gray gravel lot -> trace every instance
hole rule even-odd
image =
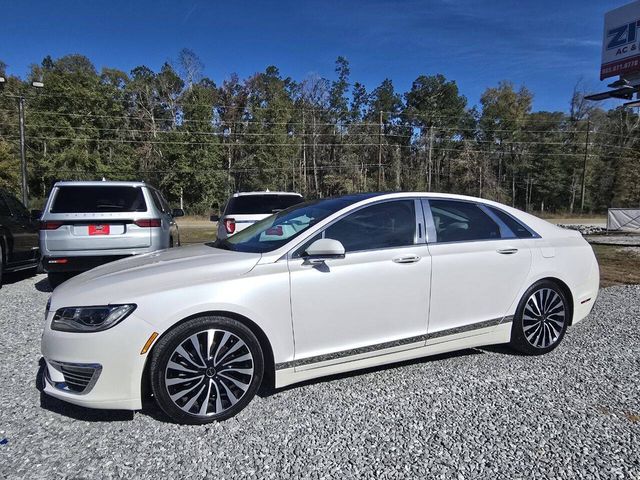
[[[593,313],[582,323],[570,329],[561,347],[545,357],[522,357],[500,348],[467,351],[295,386],[256,398],[240,415],[223,423],[200,427],[177,426],[160,420],[161,415],[154,407],[139,413],[92,411],[41,398],[35,382],[40,357],[39,344],[48,287],[44,276],[11,279],[0,291],[0,380],[2,399],[0,438],[9,442],[0,446],[0,478],[160,478],[164,477],[191,478],[363,478],[623,478],[640,479],[640,286],[613,287],[602,290]]]

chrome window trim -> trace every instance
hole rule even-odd
[[[325,231],[334,224],[351,214],[368,207],[389,202],[400,201],[414,200],[414,210],[416,210],[416,223],[414,227],[414,244],[381,248],[375,248],[346,252],[346,254],[350,254],[362,252],[382,251],[385,250],[412,247],[422,244],[422,242],[417,242],[416,240],[418,233],[418,220],[416,204],[415,202],[419,199],[411,195],[406,197],[388,198],[361,205],[341,214],[329,222],[320,227],[312,233],[308,233],[304,239],[288,250],[288,252],[281,257],[291,260],[299,259],[299,256],[294,256],[298,249],[302,246],[309,240],[319,234],[324,238]]]
[[[435,224],[429,202],[429,198],[423,198],[421,203],[422,203],[426,226],[427,234],[427,243],[437,243],[437,233],[435,229]]]

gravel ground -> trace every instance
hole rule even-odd
[[[602,291],[590,318],[570,329],[561,347],[545,357],[521,357],[501,348],[470,350],[300,385],[259,396],[238,416],[223,423],[200,427],[183,427],[164,422],[154,407],[138,413],[93,411],[42,398],[36,386],[43,312],[48,295],[46,280],[41,276],[16,280],[0,289],[0,330],[2,405],[0,420],[0,478],[156,478],[161,477],[207,478],[400,478],[621,478],[640,479],[640,286],[611,287]]]

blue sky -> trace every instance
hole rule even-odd
[[[24,76],[31,63],[38,63],[48,54],[57,57],[70,53],[80,53],[89,57],[98,68],[109,66],[128,71],[142,63],[156,70],[166,61],[176,58],[180,48],[193,49],[204,62],[206,74],[219,84],[234,71],[244,78],[273,64],[280,68],[282,74],[300,80],[309,74],[333,78],[334,60],[340,54],[351,62],[352,81],[362,81],[370,91],[388,76],[399,91],[406,91],[418,75],[440,73],[456,81],[471,105],[477,104],[483,89],[505,79],[525,85],[535,93],[534,106],[536,110],[567,110],[573,86],[580,78],[591,91],[606,86],[598,78],[604,12],[622,5],[628,1],[598,0],[475,1],[469,0],[399,1],[383,0],[304,1],[176,0],[82,1],[0,0],[0,59],[9,64],[8,73]]]

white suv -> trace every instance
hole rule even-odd
[[[217,235],[217,239],[225,239],[255,223],[271,215],[303,201],[302,195],[298,193],[261,191],[262,192],[241,192],[233,194],[226,203],[224,207],[220,210],[221,215],[211,215],[211,221],[218,222]]]

